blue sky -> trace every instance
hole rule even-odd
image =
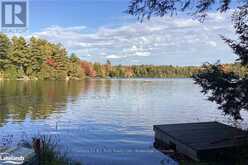
[[[39,31],[43,28],[50,27],[48,26],[55,25],[64,27],[79,26],[86,26],[92,28],[92,31],[98,27],[102,26],[118,24],[120,22],[119,18],[127,15],[123,12],[127,9],[128,4],[128,0],[29,0],[30,12],[30,25],[29,30],[32,32]]]
[[[33,35],[42,38],[46,39],[52,42],[61,43],[67,48],[70,53],[74,52],[82,59],[104,63],[108,58],[115,64],[144,64],[167,65],[200,65],[206,61],[215,62],[220,59],[223,62],[233,62],[235,56],[219,37],[219,34],[233,36],[233,31],[229,17],[230,13],[225,14],[211,13],[203,25],[189,16],[154,18],[150,21],[146,21],[142,24],[138,22],[136,18],[126,15],[123,11],[128,7],[128,0],[29,0],[29,37]]]

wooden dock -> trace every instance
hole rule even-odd
[[[158,125],[154,125],[155,137],[155,143],[162,145],[164,145],[178,153],[185,155],[190,158],[196,161],[213,161],[218,160],[222,158],[227,158],[241,148],[241,146],[248,146],[248,133],[239,129],[223,124],[216,122],[206,122],[202,123],[190,123],[180,124]]]

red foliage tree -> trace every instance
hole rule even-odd
[[[46,61],[47,64],[53,67],[56,67],[57,65],[55,61],[51,58],[47,58]]]
[[[84,70],[86,75],[92,77],[96,77],[96,72],[93,67],[92,63],[90,63],[86,61],[81,61],[80,65],[83,70]]]

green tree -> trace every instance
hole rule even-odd
[[[9,39],[6,35],[1,33],[0,36],[0,70],[3,70],[8,66],[9,62],[9,55],[11,44],[10,40]]]
[[[237,6],[233,6],[233,8],[236,9],[232,17],[236,34],[238,35],[238,40],[233,40],[222,37],[223,40],[233,49],[234,53],[238,56],[237,60],[243,67],[248,68],[248,1],[246,0],[241,1],[227,0],[218,1],[212,0],[198,0],[200,1],[189,0],[131,0],[127,12],[132,15],[138,16],[138,18],[142,21],[145,17],[149,19],[152,15],[163,16],[169,14],[174,15],[178,10],[181,11],[190,10],[193,15],[199,17],[202,21],[211,7],[215,8],[220,11],[224,12],[229,9],[232,1]],[[231,115],[236,119],[241,119],[240,111],[244,110],[248,111],[248,76],[247,74],[241,77],[237,74],[233,72],[227,72],[223,69],[223,65],[217,63],[215,64],[208,64],[203,66],[204,69],[198,74],[197,73],[194,77],[195,82],[201,86],[203,90],[201,91],[205,94],[209,94],[209,100],[215,102],[219,104],[219,108],[223,110],[225,114]]]
[[[204,70],[200,73],[194,76],[195,81],[203,88],[202,92],[205,94],[212,94],[207,98],[211,101],[215,102],[219,104],[219,108],[224,110],[224,113],[232,116],[236,119],[242,119],[240,111],[244,110],[248,111],[248,74],[246,74],[242,77],[238,74],[234,72],[227,72],[221,64],[218,63],[213,65],[205,65]],[[248,8],[245,6],[236,11],[233,15],[233,20],[235,31],[239,39],[235,41],[227,38],[223,37],[224,41],[232,48],[234,52],[238,57],[237,61],[248,70],[248,23]]]
[[[10,50],[10,59],[12,64],[16,65],[16,66],[20,72],[20,73],[22,72],[26,73],[28,68],[31,64],[31,55],[28,43],[27,43],[23,37],[13,37],[12,40],[12,46]],[[20,76],[22,76],[21,74]]]
[[[27,74],[30,75],[36,76],[40,71],[41,69],[42,64],[44,60],[45,55],[42,50],[43,48],[44,50],[43,44],[44,46],[44,42],[41,40],[34,37],[33,36],[30,40],[30,52],[31,54],[30,59],[30,63],[27,70]]]
[[[129,7],[128,5],[128,9],[126,12],[131,15],[137,16],[140,21],[143,21],[144,17],[150,19],[152,15],[153,16],[158,16],[162,17],[166,15],[173,15],[177,14],[178,11],[182,12],[186,12],[191,15],[192,15],[197,18],[201,21],[203,21],[206,16],[207,16],[208,12],[211,8],[223,12],[227,11],[230,7],[232,1],[238,5],[234,6],[234,7],[247,5],[248,1],[246,0],[237,1],[235,0],[222,0],[218,1],[212,0],[196,0],[198,1],[192,0],[130,0]]]
[[[22,78],[55,79],[67,79],[68,77],[73,78],[79,78],[83,77],[84,73],[81,67],[80,58],[79,60],[74,53],[69,59],[66,49],[59,44],[55,44],[48,42],[48,41],[33,37],[28,41],[22,37],[18,37],[14,36],[10,41],[8,37],[4,34],[0,34],[0,74],[1,78],[5,78],[12,79]]]
[[[65,79],[67,76],[67,71],[68,61],[67,54],[66,50],[59,45],[56,45],[54,48],[54,53],[52,57],[53,60],[54,58],[55,64],[55,75],[56,75],[55,79]]]
[[[80,59],[75,55],[77,54],[72,53],[69,59],[69,66],[68,75],[70,78],[71,79],[81,79],[85,77],[85,73],[83,69],[81,68],[80,63]]]
[[[99,77],[103,78],[107,76],[106,75],[105,68],[99,63],[94,63],[93,67],[96,72],[96,76]]]

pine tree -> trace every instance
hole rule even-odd
[[[52,58],[53,61],[54,59],[54,65],[55,79],[66,79],[67,75],[67,70],[69,59],[67,58],[67,54],[66,50],[59,45],[53,45],[53,54],[51,58]]]
[[[225,114],[231,115],[236,119],[241,119],[240,111],[244,110],[248,111],[248,74],[245,74],[242,78],[239,74],[232,71],[230,72],[226,69],[225,65],[217,64],[213,65],[205,65],[203,71],[195,76],[194,78],[197,84],[199,84],[203,88],[202,93],[211,95],[207,98],[211,101],[215,102],[220,105],[219,108],[223,110]],[[248,18],[248,6],[243,6],[233,14],[232,18],[234,25],[235,31],[238,36],[239,40],[233,40],[222,37],[225,42],[232,48],[234,52],[238,57],[237,61],[244,67],[248,70]]]
[[[68,75],[70,78],[71,79],[81,79],[85,76],[85,72],[84,71],[80,66],[80,59],[75,55],[77,54],[72,53],[69,60],[69,66]]]
[[[40,72],[42,63],[43,63],[44,58],[44,54],[42,50],[43,49],[45,49],[41,46],[43,46],[43,41],[34,37],[33,36],[30,40],[30,54],[31,52],[30,61],[30,65],[28,67],[27,71],[29,75],[32,74],[33,74],[34,77],[37,73],[39,73]]]
[[[20,38],[14,37],[12,39],[12,45],[10,53],[10,57],[11,63],[17,66],[18,70],[23,71],[25,74],[27,71],[27,67],[31,65],[31,55],[30,50],[28,44],[23,37],[18,37]]]
[[[8,65],[9,63],[10,65],[9,60],[9,55],[11,44],[11,43],[9,39],[6,35],[1,33],[0,36],[0,70],[4,70]]]

